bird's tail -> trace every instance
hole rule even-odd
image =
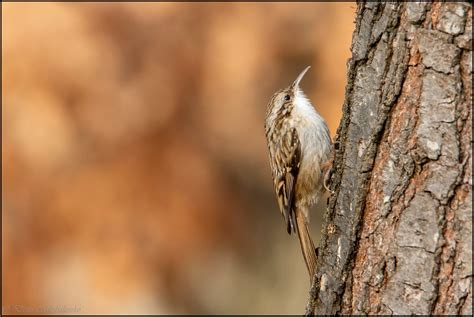
[[[303,255],[310,277],[310,281],[311,283],[315,273],[316,267],[317,256],[315,248],[309,232],[308,223],[305,216],[302,211],[297,208],[296,213],[296,225],[301,248]]]

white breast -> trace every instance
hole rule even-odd
[[[331,143],[329,132],[326,122],[311,104],[309,100],[299,88],[296,93],[295,107],[292,112],[292,116],[297,130],[301,146],[301,155],[302,155],[299,175],[298,176],[298,182],[299,192],[307,198],[299,203],[306,205],[310,205],[316,202],[320,194],[321,188],[321,180],[322,180],[320,168],[322,164],[326,162],[329,158]]]
[[[299,88],[296,94],[296,104],[293,110],[292,116],[297,123],[296,126],[302,149],[303,160],[311,159],[314,156],[320,159],[326,159],[326,155],[330,148],[330,138],[328,128],[326,122],[311,104],[309,100]]]

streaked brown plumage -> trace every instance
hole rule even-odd
[[[265,128],[275,192],[280,210],[286,222],[288,233],[297,232],[305,261],[311,280],[314,275],[317,256],[315,248],[308,229],[309,217],[309,208],[318,201],[324,191],[323,180],[323,166],[327,166],[330,161],[331,143],[328,129],[325,121],[314,108],[299,87],[300,82],[309,67],[307,67],[290,86],[275,93],[268,104]]]

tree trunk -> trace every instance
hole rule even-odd
[[[307,313],[330,314],[472,314],[472,161],[471,156],[472,122],[472,7],[470,3],[358,3],[356,23],[352,44],[352,56],[348,64],[348,81],[341,123],[336,136],[334,170],[331,187],[334,191],[329,200],[320,247],[316,277],[311,289]]]

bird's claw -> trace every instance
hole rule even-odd
[[[331,181],[332,176],[334,171],[333,168],[333,162],[334,161],[330,160],[324,164],[323,165],[322,169],[324,177],[323,180],[323,184],[324,188],[332,194],[336,193],[335,192],[329,188]]]

